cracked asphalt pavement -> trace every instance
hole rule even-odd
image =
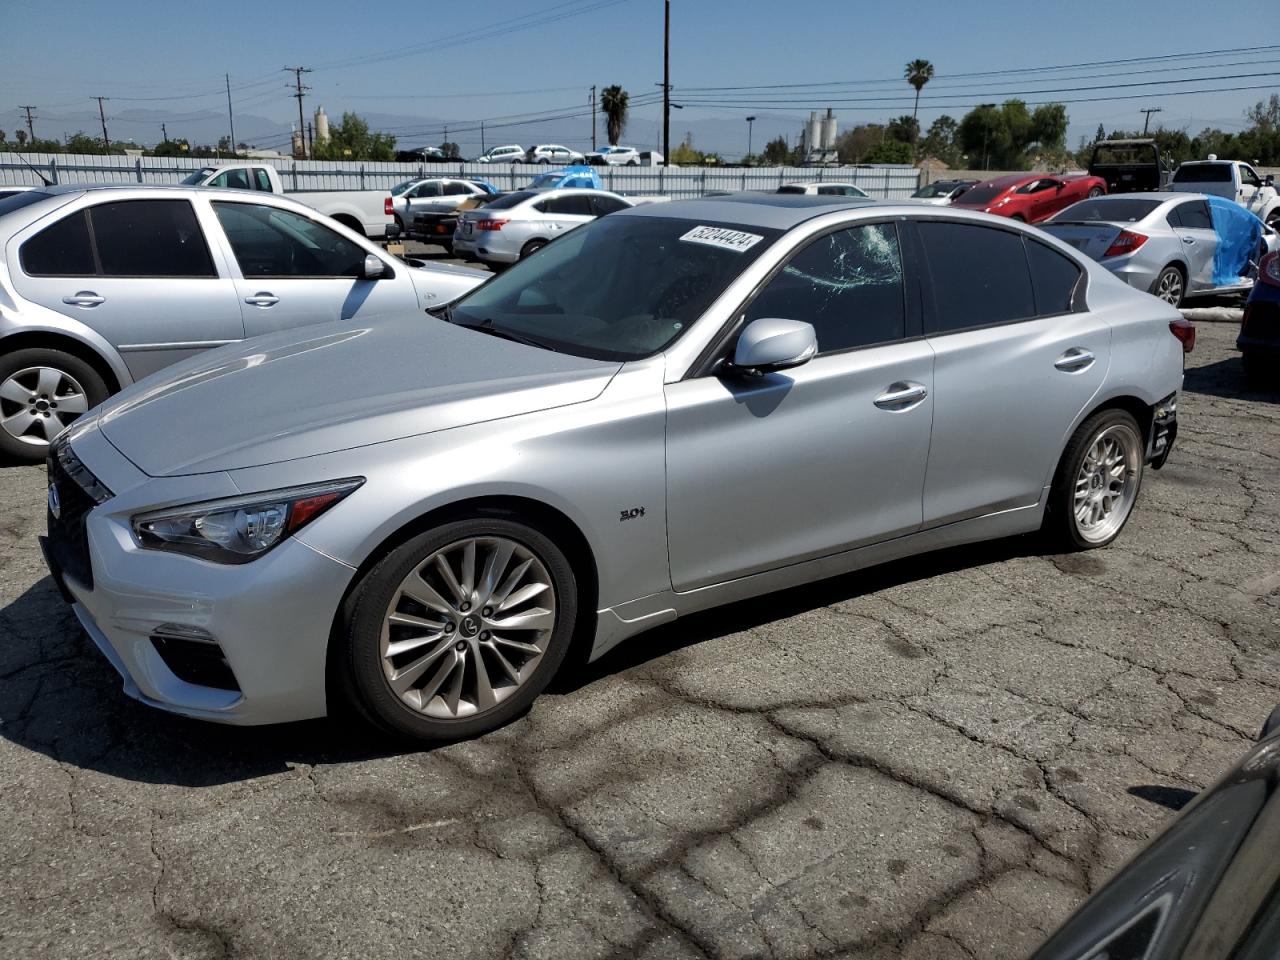
[[[1115,546],[1086,554],[1046,555],[1028,538],[953,550],[716,610],[637,638],[541,697],[530,714],[490,736],[432,751],[408,751],[326,721],[257,729],[226,728],[173,718],[134,703],[55,593],[34,541],[44,522],[44,469],[10,467],[0,472],[0,957],[79,957],[722,957],[1017,958],[1026,954],[1190,798],[1236,759],[1280,697],[1280,399],[1245,391],[1231,325],[1201,325],[1180,408],[1181,434],[1169,466],[1147,478],[1135,516]]]

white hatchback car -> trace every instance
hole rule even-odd
[[[534,252],[555,238],[583,224],[603,216],[634,206],[632,200],[598,189],[564,188],[544,191],[522,190],[502,196],[478,209],[461,212],[453,239],[453,249],[457,255],[494,264],[511,264]]]

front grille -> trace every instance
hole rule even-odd
[[[50,552],[61,573],[89,590],[93,589],[93,576],[90,562],[86,526],[87,517],[94,507],[112,495],[83,465],[71,450],[70,445],[64,440],[53,446],[47,458],[48,480],[51,489],[47,514],[48,541]],[[53,510],[55,498],[59,508],[57,517]]]
[[[240,687],[219,644],[215,640],[169,635],[157,630],[150,638],[152,644],[170,671],[182,681],[196,685],[238,692]]]

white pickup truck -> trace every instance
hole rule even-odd
[[[394,212],[390,190],[300,191],[286,191],[277,169],[269,164],[229,164],[203,167],[184,178],[181,182],[188,185],[262,191],[285,195],[326,215],[352,230],[374,240],[386,240],[396,237],[400,230]]]
[[[1175,172],[1169,187],[1171,191],[1215,195],[1234,201],[1249,210],[1271,227],[1280,229],[1280,201],[1271,176],[1262,178],[1249,163],[1221,160],[1211,154],[1206,161],[1191,161],[1182,163]]]

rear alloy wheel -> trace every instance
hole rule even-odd
[[[521,250],[521,260],[529,256],[548,244],[546,240],[537,239],[527,242]]]
[[[1107,545],[1116,538],[1126,523],[1136,502],[1143,474],[1144,448],[1141,430],[1132,415],[1123,410],[1109,409],[1094,415],[1079,428],[1069,444],[1061,462],[1050,493],[1045,528],[1061,545],[1076,549],[1091,549]]]
[[[1151,292],[1160,299],[1176,307],[1180,307],[1185,291],[1185,284],[1181,270],[1175,266],[1171,265],[1165,267],[1158,276],[1152,287]]]
[[[1090,199],[1099,197],[1103,195],[1103,191],[1102,188],[1095,186],[1089,190],[1087,195]]]
[[[347,661],[357,707],[379,725],[398,734],[429,741],[452,740],[479,734],[504,724],[524,710],[547,685],[564,659],[573,634],[576,612],[576,584],[564,554],[538,530],[510,520],[484,517],[447,524],[401,545],[371,571],[361,586],[348,633]]]
[[[107,386],[95,370],[79,358],[60,351],[35,348],[20,350],[0,358],[0,452],[21,462],[36,463],[42,461],[53,438],[72,422],[108,396]]]

